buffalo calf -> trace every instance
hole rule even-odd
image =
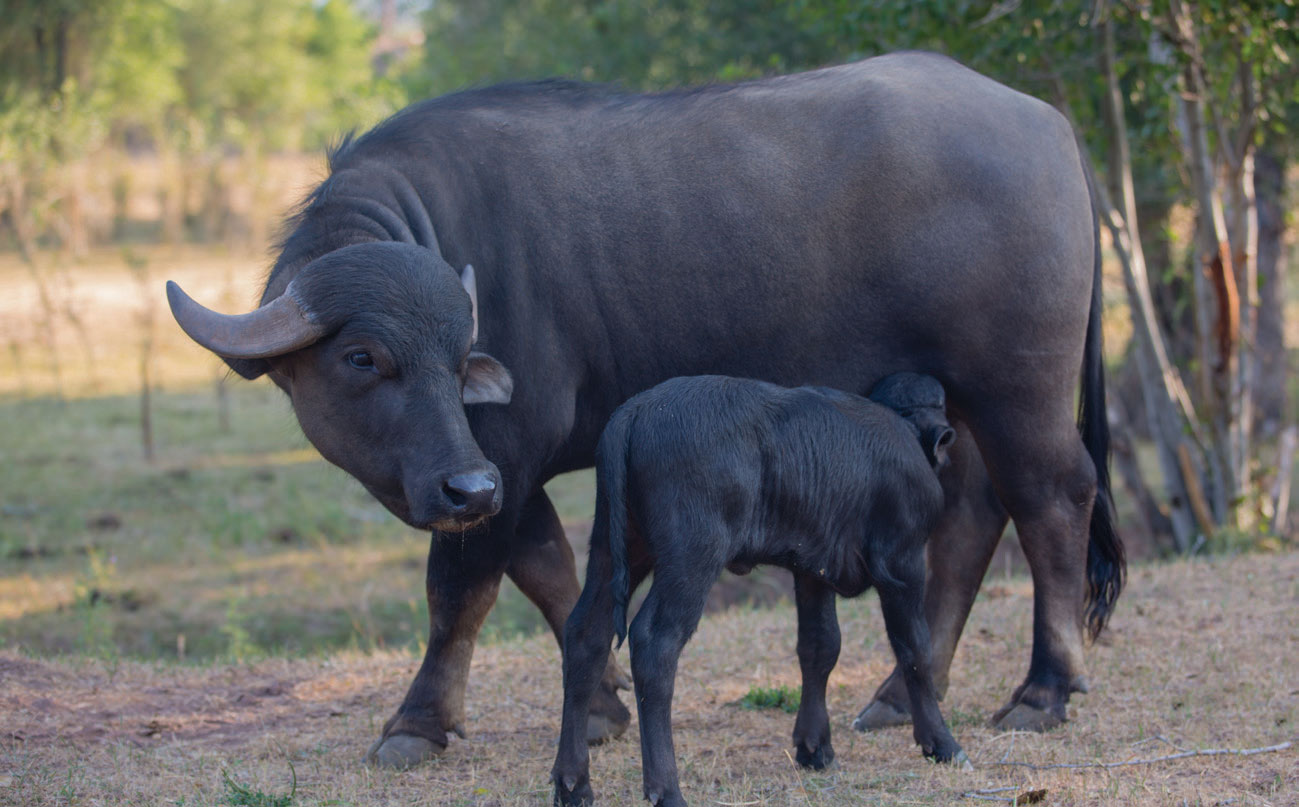
[[[941,716],[931,675],[928,631],[922,609],[925,541],[943,511],[943,494],[936,474],[955,435],[946,419],[943,387],[931,377],[902,372],[877,383],[870,400],[822,387],[783,388],[761,381],[712,376],[674,378],[632,398],[613,414],[597,449],[597,507],[585,587],[564,631],[564,719],[553,777],[557,805],[591,804],[587,739],[588,708],[604,672],[613,634],[625,639],[628,597],[651,570],[654,583],[630,627],[631,662],[640,721],[645,797],[655,805],[682,805],[669,719],[679,653],[698,625],[709,589],[724,568],[743,573],[759,563],[783,566],[795,574],[802,698],[793,733],[799,764],[821,769],[834,759],[824,689],[841,647],[834,595],[857,596],[873,585],[878,591],[889,637],[908,689],[916,739],[926,756],[942,761],[967,761]]]

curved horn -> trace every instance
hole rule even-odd
[[[257,359],[281,355],[313,344],[325,335],[325,329],[314,321],[314,317],[297,302],[292,282],[281,296],[251,312],[239,315],[226,315],[207,309],[192,299],[174,281],[168,281],[166,286],[169,304],[174,317],[183,330],[196,342],[220,356],[228,358]]]
[[[478,336],[478,301],[476,287],[476,279],[472,265],[466,264],[460,276],[462,284],[471,299],[471,314],[473,323],[471,345],[477,342]]]

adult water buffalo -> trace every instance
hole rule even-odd
[[[566,82],[526,83],[462,92],[413,106],[333,152],[329,175],[293,219],[257,311],[232,317],[208,311],[169,285],[173,313],[185,331],[247,378],[267,374],[289,394],[304,432],[326,458],[352,473],[400,519],[433,533],[427,569],[430,634],[426,656],[403,702],[368,755],[376,764],[408,765],[445,749],[448,730],[463,732],[465,686],[476,636],[506,573],[537,605],[558,637],[579,592],[573,555],[542,484],[558,473],[589,466],[605,419],[628,397],[673,376],[714,373],[864,392],[885,375],[905,370],[935,376],[949,392],[949,416],[960,434],[943,482],[949,504],[929,547],[930,579],[926,599],[939,689],[987,562],[1009,515],[1015,521],[1035,582],[1034,644],[1027,678],[996,717],[1003,725],[1042,728],[1061,721],[1070,692],[1081,690],[1084,606],[1093,631],[1102,627],[1123,581],[1122,548],[1110,524],[1100,332],[1099,254],[1085,171],[1069,125],[1055,110],[936,55],[909,52],[797,75],[688,91],[638,96]],[[592,706],[591,739],[620,733],[630,718],[614,691],[622,676],[611,662]],[[856,722],[864,728],[908,720],[905,689],[895,671]],[[1081,419],[1074,421],[1074,389],[1082,370]]]

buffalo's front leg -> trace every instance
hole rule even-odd
[[[951,464],[940,476],[944,489],[946,505],[944,514],[927,544],[928,572],[925,587],[925,614],[931,638],[934,685],[940,699],[947,690],[950,666],[962,632],[987,569],[1009,517],[998,499],[973,438],[963,424],[952,422],[959,436],[950,449]],[[899,668],[895,667],[854,722],[853,727],[864,732],[911,723],[908,691]]]
[[[506,572],[524,594],[539,608],[563,650],[565,623],[580,595],[573,552],[552,503],[544,492],[540,491],[529,499],[521,512],[515,543]],[[630,724],[630,712],[616,695],[616,690],[630,688],[630,681],[619,669],[611,653],[608,658],[599,686],[591,698],[586,740],[595,743],[621,736]]]
[[[367,762],[381,766],[403,768],[422,762],[446,750],[448,730],[464,736],[464,694],[476,637],[497,596],[506,554],[497,542],[496,521],[491,531],[484,529],[464,533],[433,533],[426,576],[426,590],[430,616],[430,632],[425,658],[396,714],[386,722],[382,735],[366,755]]]
[[[798,618],[798,643],[797,650],[802,676],[802,695],[793,733],[797,763],[820,771],[834,760],[828,715],[825,702],[828,677],[837,662],[840,649],[840,632],[837,620],[835,596],[832,590],[814,577],[798,573],[795,577],[795,595]]]

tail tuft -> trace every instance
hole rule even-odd
[[[1086,449],[1096,467],[1097,491],[1091,517],[1087,562],[1087,596],[1085,617],[1092,640],[1103,631],[1124,586],[1126,575],[1126,561],[1124,547],[1116,529],[1109,475],[1110,439],[1106,405],[1101,319],[1103,307],[1099,224],[1093,204],[1093,222],[1095,251],[1093,286],[1082,369],[1082,390],[1079,402],[1078,428]],[[1090,191],[1094,179],[1083,155],[1084,169]]]

